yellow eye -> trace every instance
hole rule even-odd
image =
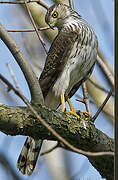
[[[58,14],[56,11],[52,14],[53,19],[54,18],[57,18]]]

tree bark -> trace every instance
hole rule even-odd
[[[97,152],[106,151],[104,152],[109,151],[113,152],[114,150],[114,143],[112,138],[110,138],[105,134],[96,128],[92,121],[90,121],[90,119],[86,117],[80,112],[81,119],[79,120],[74,117],[71,115],[54,110],[52,110],[44,106],[40,105],[32,105],[35,109],[40,115],[53,129],[70,143],[76,147],[85,151]],[[0,131],[4,132],[5,134],[12,135],[21,135],[30,136],[34,138],[34,139],[38,139],[57,140],[55,136],[50,133],[40,122],[35,116],[29,109],[28,107],[15,107],[11,106],[11,107],[4,105],[0,104]],[[98,170],[102,177],[102,178],[106,178],[108,180],[113,180],[114,178],[114,160],[113,156],[109,155],[105,156],[97,156],[93,157],[91,156],[87,156],[92,165]],[[63,147],[69,150],[71,150],[66,147]]]

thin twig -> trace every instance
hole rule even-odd
[[[98,110],[99,107],[103,102],[109,92],[108,90],[108,93],[105,93],[100,90],[92,85],[90,81],[87,81],[87,87],[91,96],[93,100],[90,100],[90,103],[96,104],[95,105],[97,108]],[[104,108],[103,111],[107,117],[111,119],[112,121],[114,120],[113,115],[113,108],[114,110],[113,103],[113,99],[112,96]],[[94,115],[94,114],[97,112],[94,112],[93,117]],[[114,95],[114,92],[113,93]]]
[[[22,1],[0,1],[0,3],[5,4],[24,4],[24,1],[20,0]],[[28,0],[27,3],[39,2],[39,0]]]
[[[45,155],[51,152],[57,148],[58,146],[59,148],[59,143],[57,141],[57,144],[48,150],[44,152],[43,152],[39,155],[41,156]]]
[[[27,0],[27,3],[32,3],[36,2],[42,6],[43,7],[47,9],[50,7],[43,1],[41,0]],[[0,3],[5,4],[25,4],[25,2],[21,0],[22,1],[0,1]]]
[[[87,80],[89,81],[97,88],[106,93],[109,93],[109,91],[105,88],[96,82],[94,81],[90,78]],[[111,95],[114,97],[114,94]]]
[[[48,51],[48,50],[44,41],[38,30],[34,20],[33,18],[30,10],[27,3],[27,0],[24,0],[26,8],[28,12],[30,19],[35,30],[40,41],[43,46],[46,53],[47,55]]]
[[[100,51],[99,49],[98,51],[98,55],[102,60],[105,64],[111,73],[114,78],[114,73],[112,69],[112,68],[108,62],[110,61],[106,59],[105,60],[104,56]]]
[[[81,102],[85,104],[85,101],[82,99],[77,99],[75,100]]]
[[[75,100],[81,102],[85,104],[85,102],[80,95],[76,94],[75,93],[75,97],[78,99]],[[93,104],[95,103],[91,100],[88,101]]]
[[[114,90],[114,87],[112,87],[107,96],[102,104],[99,108],[95,115],[92,117],[92,118],[93,123],[103,109],[109,99],[111,95]]]
[[[14,29],[9,30],[11,29],[7,30],[9,32],[35,32],[35,29],[16,29],[18,30]],[[43,27],[41,28],[37,28],[39,32],[40,31],[49,30],[51,28],[49,27]]]
[[[19,94],[21,99],[22,99],[24,103],[28,106],[31,111],[36,117],[36,118],[40,120],[41,124],[47,128],[56,138],[71,150],[77,153],[78,153],[88,156],[97,156],[112,155],[113,157],[114,153],[115,152],[87,152],[82,150],[75,147],[62,137],[49,125],[45,122],[35,110],[31,105],[24,95],[19,91],[16,89],[11,85],[10,82],[6,85],[9,85],[10,83],[10,88],[17,94]],[[1,74],[0,77],[3,81],[3,82],[7,83],[9,81],[7,80],[4,81],[5,78],[1,78]],[[13,90],[15,89],[15,91]]]
[[[82,87],[84,99],[85,104],[87,112],[90,114],[91,114],[90,105],[88,95],[87,86],[86,88],[86,84],[85,81],[82,85]]]
[[[113,85],[114,87],[114,80],[113,76],[106,65],[98,55],[97,56],[97,61],[99,65],[102,69],[109,81],[112,87]]]
[[[69,1],[69,5],[73,10],[74,8],[73,0],[67,0]]]
[[[80,96],[76,95],[76,97],[79,99],[75,99],[75,100],[80,102],[84,104],[85,104],[85,101],[81,98],[80,100]],[[95,104],[94,101],[90,100],[88,101],[92,104]]]
[[[47,9],[50,7],[43,1],[42,0],[38,0],[37,4],[38,4],[42,6]]]
[[[13,90],[18,97],[21,98],[21,97],[18,90],[15,88],[14,87],[1,73],[0,75],[0,79],[7,85],[10,90]]]
[[[7,68],[8,66],[9,71],[11,74],[13,80],[17,89],[20,90],[20,88],[17,82],[16,77],[13,71],[12,70],[12,69],[9,64],[6,64]]]

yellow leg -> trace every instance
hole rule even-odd
[[[73,106],[69,98],[67,97],[69,96],[65,96],[66,99],[69,105],[71,111],[77,112]]]
[[[62,112],[65,112],[66,108],[65,104],[65,100],[64,93],[62,93],[61,96],[61,100],[62,108]]]
[[[66,111],[67,113],[72,114],[78,118],[79,119],[80,118],[78,114],[76,113],[78,112],[73,106],[71,103],[70,99],[66,96],[65,97],[69,105],[70,109],[70,111]]]
[[[66,96],[64,96],[64,92],[63,94],[62,92],[61,97],[62,111],[63,112],[67,111],[66,112],[67,113],[71,114],[75,116],[79,119],[81,117],[76,113],[78,112],[73,106],[71,103],[70,99]],[[70,111],[68,111],[66,110],[65,99],[65,97],[67,101],[69,105],[70,109]],[[83,112],[87,117],[91,117],[91,115],[87,112]]]

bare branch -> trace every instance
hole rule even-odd
[[[59,148],[59,142],[57,142],[57,144],[53,147],[46,151],[41,153],[40,156],[46,155],[47,154],[51,152],[57,148],[58,146]]]
[[[75,100],[81,102],[85,104],[85,102],[82,98],[81,100],[80,97],[77,99]],[[77,97],[78,97],[78,96],[77,95]]]
[[[93,80],[94,79],[89,78],[88,81],[89,81],[97,88],[101,90],[106,93],[109,93],[109,91],[104,87],[98,83]],[[114,94],[111,95],[114,97]]]
[[[86,83],[88,91],[90,95],[93,99],[93,101],[90,100],[90,102],[91,102],[98,106],[99,107],[100,107],[107,95],[107,94],[108,93],[104,92],[95,86],[94,87],[93,83],[90,83],[92,82],[87,80]],[[113,104],[114,99],[112,98],[110,98],[106,105],[104,107],[102,111],[103,111],[103,112],[112,123],[114,122],[114,102]],[[97,80],[93,77],[91,75],[91,79],[95,82],[97,82]],[[108,92],[109,94],[109,91]]]
[[[37,3],[47,9],[50,7],[43,1],[41,0],[38,0],[38,2]]]
[[[20,90],[19,86],[17,82],[16,77],[9,64],[6,64],[11,74],[13,80],[17,89]]]
[[[96,121],[95,120],[103,109],[110,97],[114,89],[114,87],[112,87],[106,98],[103,103],[99,108],[98,110],[92,119],[92,121]]]
[[[76,118],[69,115],[64,116],[66,114],[58,111],[52,111],[49,109],[43,106],[39,105],[34,105],[35,109],[37,109],[37,111],[45,121],[46,122],[56,130],[57,134],[59,133],[64,139],[66,138],[70,144],[74,144],[74,146],[78,147],[82,147],[83,149],[88,151],[90,148],[92,152],[99,151],[100,151],[102,147],[104,151],[111,151],[110,154],[113,155],[113,141],[109,138],[103,133],[96,129],[95,127],[90,120],[91,119],[83,119],[84,118],[80,111],[80,115],[82,119],[79,121]],[[44,127],[41,127],[40,123],[31,112],[33,112],[26,108],[28,107],[7,107],[3,105],[0,105],[0,130],[8,134],[14,135],[18,134],[30,136],[34,138],[39,139],[39,137],[43,139],[56,140],[55,137],[55,133],[53,137],[53,133],[49,133]],[[89,152],[84,151],[82,151],[87,153],[88,158],[92,164],[100,173],[103,177],[109,177],[113,179],[113,160],[112,156],[103,156],[108,153],[109,155],[109,152],[103,152],[104,155],[99,157],[99,158],[94,157],[95,153],[91,153],[91,157]],[[63,149],[69,147],[67,146],[62,145]],[[100,155],[101,151],[100,153],[96,153],[96,155]],[[109,174],[108,172],[108,168],[109,168],[110,172]],[[100,164],[101,161],[105,163]],[[32,107],[34,112],[35,112],[34,108],[31,106]],[[69,150],[73,150],[70,147]],[[84,134],[84,140],[83,137],[83,132]],[[6,80],[3,82],[7,82]],[[10,85],[11,89],[12,85]],[[108,167],[108,163],[110,166]],[[95,144],[95,146],[92,145]],[[1,78],[4,79],[6,78]],[[25,99],[27,102],[26,98]],[[6,115],[7,112],[7,117]]]
[[[0,1],[1,4],[24,4],[24,1],[20,0],[22,1]],[[39,0],[28,0],[27,3],[39,2]]]
[[[43,46],[46,53],[47,55],[48,51],[48,50],[45,43],[38,30],[34,20],[31,13],[27,3],[27,0],[24,0],[25,4],[27,10],[32,23],[32,25],[33,25],[38,37],[40,41]]]
[[[52,111],[49,109],[41,105],[38,106],[33,106],[41,116],[49,125],[53,127],[57,133],[61,134],[61,136],[67,140],[77,148],[81,148],[81,147],[85,150],[83,151],[88,151],[89,149],[93,152],[94,151],[98,152],[102,150],[105,151],[111,151],[111,154],[113,154],[113,140],[97,129],[95,127],[92,122],[89,121],[91,120],[83,120],[79,121],[74,117],[65,114],[59,111]],[[56,140],[57,142],[57,138],[51,133],[49,133],[45,127],[41,125],[40,121],[36,118],[35,117],[28,107],[9,107],[4,105],[0,105],[0,130],[5,133],[12,135],[20,135],[18,134],[34,137],[32,138],[39,139]],[[113,176],[113,160],[114,160],[113,156],[101,156],[97,157],[91,156],[87,156],[90,161],[96,169],[100,170],[101,168],[101,173],[104,174],[105,172],[104,178],[108,176]],[[67,146],[63,146],[63,148],[67,148]],[[104,162],[105,163],[100,163],[100,162]],[[70,148],[67,149],[70,150]],[[109,171],[110,173],[107,172]]]
[[[19,93],[8,80],[1,74],[0,73],[0,78],[8,87],[8,91],[11,90],[13,90],[14,91],[16,95],[20,97]]]
[[[87,112],[90,114],[91,114],[90,105],[88,95],[87,86],[86,88],[86,84],[85,81],[82,85],[83,92],[84,100]]]
[[[109,70],[106,65],[98,55],[97,56],[97,61],[99,65],[102,69],[109,81],[112,87],[113,85],[114,87],[114,80],[113,76]]]
[[[42,103],[44,102],[42,92],[40,88],[40,86],[37,78],[30,65],[23,54],[20,49],[16,43],[4,28],[0,23],[0,37],[1,39],[6,45],[11,52],[15,59],[19,65],[26,79],[30,90],[31,96],[31,100],[35,102],[36,103]]]
[[[11,32],[35,32],[35,29],[20,29],[16,30],[14,29],[10,30],[10,29],[6,31]],[[43,27],[41,28],[37,28],[39,32],[40,31],[49,30],[51,28],[49,27]]]
[[[36,2],[42,6],[43,7],[47,9],[50,7],[42,0],[28,0],[27,3],[32,3]],[[0,1],[0,3],[5,4],[25,4],[25,2],[21,0],[22,1]]]
[[[87,152],[80,149],[78,149],[71,144],[67,141],[54,130],[49,124],[45,122],[37,112],[28,101],[22,93],[14,88],[13,87],[13,91],[15,89],[14,93],[15,92],[19,92],[16,94],[19,94],[21,99],[22,99],[24,103],[28,106],[31,111],[41,123],[41,124],[49,130],[54,136],[66,146],[70,149],[75,152],[80,153],[87,156],[95,156],[114,155],[114,153],[110,152],[96,152],[98,153],[94,152]],[[9,86],[12,88],[12,85]],[[6,80],[5,82],[7,82]],[[83,113],[82,114],[83,116]]]

